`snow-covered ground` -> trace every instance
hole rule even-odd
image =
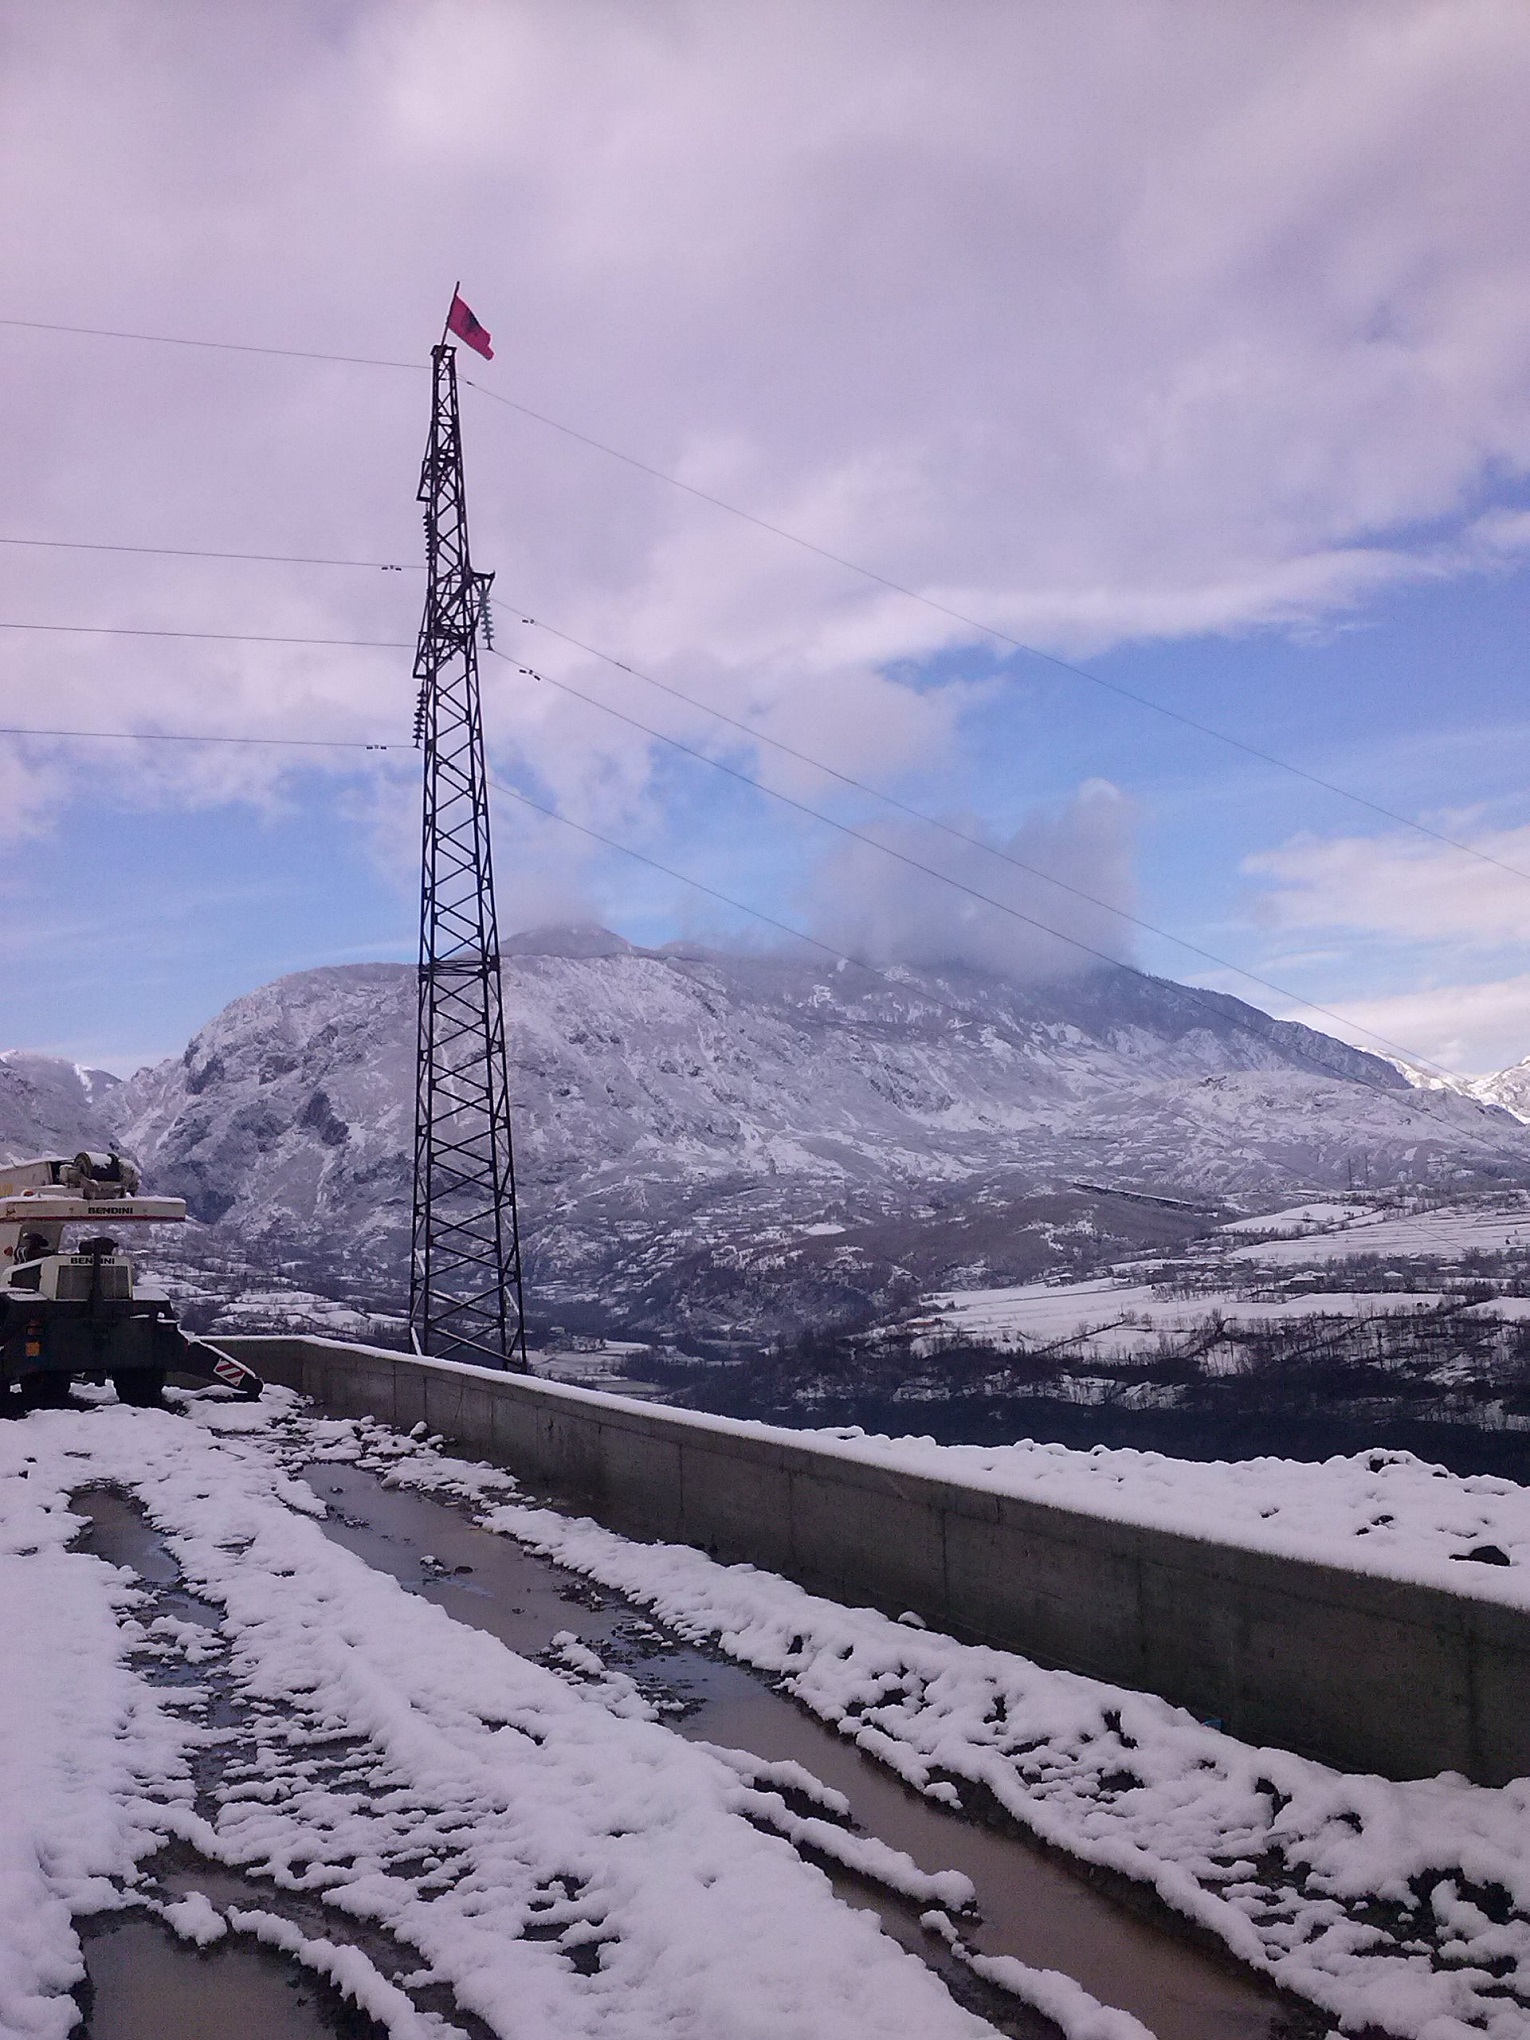
[[[1148,1344],[1142,1334],[1187,1331],[1204,1324],[1213,1310],[1231,1324],[1247,1325],[1320,1315],[1371,1317],[1404,1310],[1437,1308],[1444,1299],[1442,1293],[1326,1290],[1273,1299],[1249,1299],[1233,1291],[1167,1296],[1151,1285],[1105,1277],[1066,1285],[1040,1283],[997,1289],[943,1292],[929,1298],[929,1307],[941,1313],[949,1330],[992,1340],[1065,1341],[1072,1351],[1102,1359],[1124,1357]],[[1529,1299],[1494,1299],[1492,1310],[1510,1315]]]
[[[1347,1775],[1279,1750],[1249,1748],[1162,1701],[827,1601],[749,1565],[724,1566],[686,1547],[636,1544],[592,1524],[499,1498],[508,1483],[491,1469],[463,1467],[423,1446],[386,1440],[378,1426],[337,1421],[328,1433],[337,1456],[385,1454],[394,1480],[470,1498],[487,1524],[636,1599],[689,1638],[711,1641],[761,1671],[920,1791],[958,1805],[968,1784],[1040,1837],[1085,1860],[1142,1881],[1244,1961],[1326,2010],[1345,2031],[1416,2036],[1416,2040],[1523,2040],[1530,2027],[1530,1780],[1491,1791],[1452,1775],[1406,1783]],[[932,1909],[930,1930],[959,1936],[959,1925]],[[1476,1505],[1477,1483],[1453,1482],[1467,1508]],[[1011,1985],[1041,2004],[1042,1993],[1016,1976]],[[885,1454],[885,1441],[860,1440],[860,1449]],[[1507,1517],[1515,1497],[1495,1494]]]
[[[1447,1262],[1458,1261],[1469,1251],[1498,1253],[1513,1249],[1530,1249],[1530,1197],[1507,1195],[1488,1204],[1476,1203],[1398,1214],[1383,1207],[1360,1211],[1359,1215],[1292,1238],[1259,1239],[1238,1247],[1233,1257],[1278,1266],[1315,1264],[1362,1254],[1383,1257],[1435,1257]],[[1223,1233],[1260,1227],[1284,1231],[1281,1220],[1289,1214],[1279,1214],[1235,1228],[1223,1228]]]
[[[460,1624],[324,1537],[322,1504],[282,1464],[313,1441],[284,1425],[293,1399],[271,1390],[261,1407],[202,1404],[187,1416],[117,1407],[35,1414],[0,1431],[0,1995],[0,2033],[59,2040],[77,2021],[70,1989],[84,1973],[73,1917],[144,1902],[198,1944],[238,1932],[272,1941],[333,1976],[394,2034],[416,2040],[462,2030],[411,2000],[424,1979],[448,1983],[457,2003],[504,2036],[631,2036],[972,2040],[989,2030],[779,1836],[759,1831],[786,1807],[720,1756],[668,1732],[627,1683],[588,1690],[584,1665],[561,1675]],[[150,1861],[172,1837],[207,1859],[321,1901],[339,1923],[366,1922],[415,1955],[413,1979],[390,1980],[358,1948],[305,1933],[269,1909],[156,1898]],[[217,1627],[164,1615],[143,1625],[144,1593],[133,1577],[69,1545],[82,1524],[68,1497],[103,1483],[140,1498]],[[198,1789],[194,1768],[211,1746],[227,1753],[217,1785]],[[958,1906],[966,1893],[936,1875],[920,1887],[929,1902]]]
[[[529,1354],[530,1371],[539,1378],[616,1392],[640,1399],[655,1399],[663,1392],[649,1384],[625,1379],[624,1366],[635,1355],[650,1350],[644,1342],[597,1339],[587,1339],[575,1345],[550,1344]]]
[[[317,1331],[324,1336],[364,1340],[377,1338],[384,1330],[401,1334],[407,1329],[407,1320],[378,1313],[364,1313],[331,1298],[293,1286],[246,1290],[234,1299],[221,1303],[209,1330],[234,1335],[247,1335],[281,1331],[291,1327]],[[198,1294],[190,1283],[185,1286],[193,1295]]]
[[[952,1804],[970,1789],[1065,1851],[1141,1881],[1237,1954],[1344,2024],[1427,2040],[1523,2040],[1530,2027],[1530,1782],[1491,1792],[1450,1776],[1407,1784],[1343,1775],[1278,1750],[1248,1748],[1165,1703],[818,1598],[777,1577],[683,1548],[643,1545],[528,1503],[512,1479],[365,1420],[323,1419],[274,1389],[259,1406],[189,1401],[183,1414],[99,1407],[33,1414],[0,1435],[0,2033],[60,2040],[74,2021],[78,1916],[140,1903],[197,1944],[240,1933],[281,1946],[345,1986],[395,2036],[461,2030],[415,2000],[432,1983],[501,2034],[699,2040],[941,2040],[991,2031],[831,1887],[796,1846],[825,1849],[926,1905],[929,1932],[962,1945],[965,1880],[796,1812],[766,1768],[676,1737],[627,1677],[570,1634],[556,1663],[532,1663],[403,1588],[324,1536],[324,1504],[295,1469],[314,1460],[354,1461],[471,1506],[483,1523],[627,1594],[680,1631],[757,1668],[920,1791]],[[1530,1525],[1509,1483],[1444,1479],[1394,1454],[1377,1468],[1181,1469],[1321,1512],[1330,1545],[1354,1544],[1361,1504],[1402,1524],[1386,1562],[1428,1568],[1453,1538],[1492,1534],[1518,1559],[1512,1568],[1443,1565],[1478,1593],[1520,1583]],[[77,1548],[70,1496],[103,1484],[140,1500],[204,1608],[174,1614],[134,1577]],[[1163,1515],[1174,1508],[1171,1468],[1147,1455],[1041,1454],[1040,1487]],[[1141,2027],[1056,1974],[977,1955],[985,1976],[1055,2017],[1073,2040],[1143,2040]],[[166,1895],[154,1863],[168,1840],[262,1881],[268,1903]],[[940,1448],[852,1437],[840,1449],[922,1465]],[[1018,1460],[957,1449],[965,1478],[1013,1480]],[[390,1975],[354,1941],[361,1925],[410,1956]],[[836,1795],[804,1775],[793,1789],[830,1810]]]
[[[1194,1295],[1166,1294],[1150,1284],[1106,1277],[1070,1284],[1039,1283],[996,1289],[940,1292],[929,1299],[927,1308],[941,1316],[920,1321],[921,1329],[994,1341],[1065,1344],[1069,1353],[1108,1362],[1142,1354],[1158,1333],[1186,1333],[1204,1327],[1214,1312],[1230,1326],[1247,1327],[1326,1317],[1395,1317],[1398,1313],[1435,1310],[1450,1299],[1441,1291],[1315,1289],[1277,1298],[1244,1296],[1235,1289],[1198,1291]],[[1530,1317],[1530,1298],[1505,1296],[1460,1305],[1461,1314],[1522,1321]]]
[[[1483,1302],[1469,1301],[1447,1290],[1346,1289],[1338,1265],[1361,1255],[1401,1264],[1426,1259],[1440,1264],[1441,1279],[1462,1280],[1467,1254],[1524,1254],[1530,1258],[1530,1196],[1510,1192],[1489,1200],[1403,1213],[1375,1203],[1317,1201],[1227,1223],[1206,1238],[1190,1244],[1175,1265],[1133,1260],[1089,1280],[939,1291],[925,1298],[918,1317],[906,1323],[924,1347],[953,1335],[1027,1347],[1065,1346],[1069,1357],[1115,1362],[1151,1354],[1158,1338],[1203,1331],[1214,1314],[1240,1330],[1322,1317],[1373,1318],[1456,1303],[1464,1314],[1515,1320],[1530,1318],[1530,1298],[1498,1294]],[[1271,1295],[1271,1290],[1305,1274],[1311,1277],[1290,1295]]]
[[[1372,1215],[1370,1209],[1363,1204],[1316,1201],[1296,1206],[1274,1213],[1247,1217],[1226,1222],[1218,1230],[1223,1234],[1297,1235],[1351,1222]]]

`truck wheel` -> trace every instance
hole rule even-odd
[[[162,1404],[165,1375],[162,1369],[137,1369],[113,1374],[111,1380],[120,1403],[137,1407],[158,1407]]]

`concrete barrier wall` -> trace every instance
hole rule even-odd
[[[843,1600],[917,1614],[944,1631],[1166,1697],[1246,1740],[1304,1751],[1344,1768],[1407,1778],[1455,1769],[1487,1785],[1530,1774],[1530,1614],[1460,1595],[1109,1520],[861,1461],[826,1442],[531,1379],[314,1338],[226,1338],[217,1343],[336,1414],[369,1414],[407,1429],[418,1422],[631,1535],[693,1544],[726,1561],[747,1560]]]

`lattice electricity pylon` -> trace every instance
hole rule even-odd
[[[478,675],[478,638],[489,631],[489,575],[473,571],[468,542],[455,350],[444,343],[433,350],[433,410],[418,498],[425,506],[428,585],[415,669],[419,686],[415,738],[425,753],[410,1327],[418,1351],[438,1357],[523,1370],[528,1365],[509,1108],[508,1077]]]

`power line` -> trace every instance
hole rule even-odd
[[[1338,797],[1346,799],[1394,822],[1398,822],[1459,851],[1499,866],[1520,878],[1530,876],[1431,828],[1217,728],[1008,634],[1003,630],[727,501],[611,445],[485,386],[463,378],[477,393],[668,485],[993,640],[1286,772]],[[691,757],[723,771],[758,790],[766,793],[972,897],[1109,965],[1118,960],[786,796],[777,794],[760,782],[558,681],[565,691],[588,703],[602,709],[657,740],[671,745]],[[307,350],[137,332],[123,329],[105,329],[0,316],[0,327],[59,333],[290,359],[418,372],[418,363]],[[0,629],[131,637],[187,639],[210,642],[275,643],[369,649],[410,649],[406,642],[287,636],[288,635],[165,630],[122,626],[83,626],[0,621]],[[530,807],[802,940],[813,942],[814,945],[838,956],[829,946],[803,935],[789,926],[728,899],[727,897],[583,826],[569,821],[555,810],[547,809],[499,781],[490,782]],[[1184,947],[1205,959],[1232,970],[1249,981],[1276,992],[1282,998],[1297,999],[1296,994],[1130,915],[1120,914],[1120,909],[1105,908]],[[291,556],[197,553],[190,549],[107,547],[88,547],[101,550],[178,553],[179,556],[264,558],[282,563],[354,565],[358,562],[319,559],[307,563]],[[1427,1058],[1414,1057],[1411,1051],[1366,1027],[1358,1030],[1393,1050],[1449,1077],[1454,1074]],[[196,738],[164,735],[161,740],[194,742],[282,742],[296,747],[313,748],[300,740],[269,740],[244,738]],[[1305,1009],[1326,1016],[1344,1026],[1356,1025],[1339,1014],[1310,1001],[1297,1000]],[[19,735],[106,737],[116,733],[22,731],[0,732]],[[1077,889],[1015,859],[1006,858],[1049,882],[1076,893]],[[1207,1004],[1214,996],[1200,992],[1198,988],[1180,987],[1192,997],[1199,997]],[[831,767],[819,768],[846,780],[846,783],[859,785]],[[720,711],[707,710],[725,721],[734,721]],[[390,563],[363,563],[387,570]],[[49,541],[29,541],[24,539],[9,542],[47,544]],[[634,673],[634,677],[648,678],[629,667],[623,669]],[[858,963],[858,959],[844,957],[843,961]],[[1079,893],[1078,896],[1087,900],[1093,896]],[[819,764],[803,755],[804,762]],[[386,746],[361,746],[361,748],[387,748]],[[763,733],[750,731],[750,735],[762,736]],[[142,733],[153,740],[154,733]],[[321,747],[331,747],[321,739]],[[890,805],[901,806],[901,803],[890,801]],[[875,971],[875,966],[860,965]],[[735,725],[746,730],[748,725]],[[907,812],[917,814],[916,810],[908,809]],[[1332,1068],[1319,1062],[1318,1066]],[[1103,902],[1092,902],[1103,907]],[[679,694],[679,690],[667,690]]]
[[[391,573],[419,573],[425,571],[422,565],[332,557],[281,554],[228,550],[68,540],[0,535],[0,545],[44,549],[116,553],[165,557],[371,569]]]
[[[518,670],[626,723],[650,737],[947,886],[1101,962],[1117,966],[1119,959],[805,804],[567,684],[519,666]],[[1417,1065],[1451,1078],[1457,1073],[1282,986],[1017,859],[1009,858],[1017,867],[1139,928],[1175,943],[1194,954],[1310,1011],[1366,1034]],[[49,729],[13,726],[0,728],[0,736],[91,740],[169,742],[386,751],[396,746],[359,740],[313,740],[216,734]],[[706,893],[710,889],[613,840],[599,836],[600,841]],[[816,940],[765,914],[755,916],[804,942]],[[717,892],[713,896],[747,914],[756,911]],[[532,806],[538,805],[497,779],[491,782]],[[1216,996],[1191,987],[1181,987],[1191,996],[1206,1001]],[[577,829],[583,827],[550,810],[541,810]],[[513,665],[508,655],[496,651],[495,656]],[[838,957],[842,953],[816,943]]]
[[[495,607],[505,614],[515,614],[523,624],[536,628],[774,749],[918,821],[1026,871],[1036,870],[1007,852],[881,790],[735,716],[544,621],[496,600]],[[1530,883],[1530,872],[1509,864],[1457,839],[1426,831],[1453,848]],[[1410,827],[1420,827],[1398,813],[1391,818]],[[1182,938],[1169,934],[1168,939],[1178,941]]]
[[[537,812],[605,846],[798,941],[811,945],[842,963],[854,965],[886,981],[896,983],[890,974],[760,910],[740,901],[703,882],[673,869],[656,859],[567,816],[556,809],[539,802],[490,773],[488,779],[491,786]]]
[[[369,752],[382,752],[402,747],[390,743],[331,739],[270,737],[238,734],[143,731],[70,730],[0,725],[0,737],[30,737],[54,739],[184,743],[206,745],[212,744],[283,747],[307,749],[324,748],[354,749]]]
[[[1041,648],[743,508],[581,430],[464,376],[460,380],[480,395],[764,531],[1015,650],[1113,694],[1386,819],[1522,878],[1530,875],[1411,817],[1238,737]],[[418,365],[384,358],[347,356],[323,352],[0,317],[0,326],[286,358],[402,370]],[[278,559],[275,555],[198,554],[186,548],[181,556]],[[285,563],[353,565],[350,561],[300,561],[289,556]],[[99,550],[181,551],[177,549],[112,547]],[[390,570],[389,563],[368,563]]]
[[[896,986],[900,981],[876,966],[840,950],[771,915],[740,901],[625,844],[534,800],[490,773],[489,781],[496,788],[530,808],[590,838],[615,851],[797,940],[819,949],[837,960],[867,971]],[[226,733],[146,732],[48,729],[0,726],[0,736],[119,741],[177,742],[203,745],[222,744],[300,748],[343,748],[377,752],[401,747],[361,740],[341,740],[272,738]],[[953,885],[983,902],[1091,957],[1114,967],[1120,967],[1118,959],[998,901],[992,899],[901,853],[889,852],[894,856],[942,883]],[[1303,1005],[1307,1010],[1323,1014],[1345,1026],[1356,1025],[1343,1016],[1308,1001],[1300,1000],[1292,993],[1207,952],[1198,952],[1212,961]],[[1455,1072],[1370,1030],[1361,1028],[1363,1032],[1393,1048],[1415,1065],[1431,1069],[1444,1077],[1455,1077]],[[1359,1082],[1383,1095],[1398,1095],[1336,1066],[1307,1050],[1301,1050],[1303,1057],[1314,1066],[1346,1081]],[[1220,1012],[1219,1002],[1224,996],[1201,987],[1178,985],[1177,990],[1194,1002]],[[934,1003],[962,1018],[986,1023],[987,1016],[966,1012],[947,1001],[933,999]],[[845,833],[857,833],[813,810],[804,808],[804,812],[832,827],[845,829]],[[1257,1040],[1268,1043],[1265,1035],[1234,1017],[1234,1024]],[[1411,1086],[1408,1095],[1421,1111],[1427,1109],[1419,1102],[1425,1094]],[[861,837],[874,848],[886,849],[873,839]],[[706,763],[717,764],[698,753],[688,753]],[[674,742],[658,732],[649,732],[661,741]],[[772,790],[750,781],[760,792]],[[1120,918],[1134,920],[1133,916],[1120,913]],[[1119,914],[1120,909],[1106,909]],[[591,705],[604,706],[592,700]],[[1146,928],[1152,924],[1138,923]]]
[[[82,625],[0,620],[0,630],[41,633],[94,635],[139,638],[176,639],[218,642],[399,650],[413,650],[413,645],[407,641],[223,632],[149,627]]]
[[[1004,858],[1007,854],[883,792],[692,695],[540,619],[524,614],[520,620],[749,735],[936,829]],[[215,549],[131,545],[123,543],[56,540],[0,534],[0,544],[36,548],[91,551],[153,556],[368,569],[390,573],[423,573],[421,565],[324,556],[295,555]],[[1529,872],[1378,803],[1365,802],[1375,813],[1513,876],[1530,882]],[[1363,799],[1333,786],[1344,798]],[[510,614],[503,601],[494,606]],[[1328,788],[1329,781],[1314,782]]]
[[[693,759],[977,901],[1101,961],[1114,964],[1118,959],[806,804],[563,681],[517,665],[518,671],[555,688]],[[1005,852],[994,851],[997,856],[1036,877],[1295,1004],[1361,1034],[1415,1063],[1449,1077],[1457,1074],[1374,1030],[1140,917],[1104,901]],[[406,641],[338,639],[106,626],[61,625],[0,621],[0,629],[229,642],[401,650],[411,649]],[[134,733],[17,730],[0,734],[64,737],[131,737]],[[316,748],[299,740],[256,740],[233,738],[226,741],[284,742],[300,748]],[[211,737],[198,739],[164,738],[170,741],[225,741]],[[517,662],[496,651],[495,655],[513,665]]]
[[[372,357],[360,357],[310,350],[115,329],[4,317],[0,317],[0,326],[43,332],[134,341],[142,343],[350,365],[355,365],[423,373],[423,364]]]
[[[1131,921],[1135,925],[1251,982],[1350,1027],[1357,1024],[1170,931],[1100,900],[1001,849],[985,843],[820,761],[610,656],[581,645],[595,656],[740,730],[812,766],[918,820],[1096,906]],[[921,870],[1005,912],[1015,911],[880,842],[777,791],[760,781],[664,733],[567,683],[527,668],[518,669],[578,699],[690,757],[863,842]],[[369,649],[409,650],[408,641],[325,638],[285,635],[218,632],[141,627],[69,625],[10,621],[0,621],[0,630],[160,638],[176,640]],[[1464,845],[1453,845],[1522,879],[1530,879],[1530,874]],[[525,621],[577,646],[580,641],[526,616]],[[1403,1054],[1409,1053],[1373,1030],[1359,1030]]]
[[[517,670],[555,688],[693,759],[983,904],[1099,960],[1114,964],[1118,959],[796,799],[567,683],[518,665]],[[1412,1061],[1448,1077],[1457,1074],[1374,1030],[1169,931],[1110,904],[1004,852],[994,853],[1018,868],[1279,996],[1362,1034]],[[408,642],[183,631],[128,627],[59,625],[0,621],[0,629],[233,642],[408,650]],[[144,740],[283,744],[298,748],[388,748],[355,743],[309,744],[297,739],[196,738],[143,733]],[[132,739],[139,733],[14,729],[0,734],[59,738]],[[516,665],[506,654],[494,655]]]
[[[613,446],[464,376],[462,380],[479,394],[787,542],[1015,650],[1299,778],[1312,785],[1492,864],[1498,861],[1434,829],[1186,713],[1020,639],[999,628],[815,542]]]
[[[688,757],[726,775],[784,805],[966,893],[975,899],[1026,920],[1025,916],[960,881],[939,872],[932,867],[765,783],[751,775],[646,724],[622,710],[591,695],[565,681],[554,678],[529,667],[518,666],[517,670],[525,676],[552,687],[623,722]],[[1006,861],[1086,902],[1157,935],[1178,943],[1181,939],[1091,895],[1074,886],[1016,858],[1006,857]],[[1183,946],[1208,960],[1228,968],[1237,968],[1185,941]],[[966,837],[955,831],[947,832],[958,835],[960,840],[986,848],[975,838]],[[1029,924],[1049,934],[1060,934],[1035,920]],[[496,656],[508,663],[515,663],[509,655],[496,651]],[[1096,956],[1104,952],[1089,951]],[[1282,997],[1295,995],[1282,992]],[[859,782],[847,781],[852,786]],[[1064,940],[1074,939],[1059,935]],[[1254,977],[1253,982],[1264,982]]]
[[[464,376],[461,380],[480,395],[768,533],[1019,652],[1091,684],[1353,804],[1493,865],[1501,862],[1433,828],[1245,740],[1020,639],[1002,629],[743,508],[608,443]],[[423,364],[308,350],[1,317],[0,326],[263,356],[420,372]],[[1499,866],[1521,877],[1528,876],[1509,865]]]
[[[1017,921],[1066,944],[1099,961],[1117,965],[1119,959],[1008,904],[729,765],[568,684],[523,666],[516,669],[526,676],[556,688],[701,763]],[[1130,924],[1172,942],[1203,959],[1304,1008],[1360,1032],[1399,1054],[1449,1077],[1457,1074],[1327,1007],[1304,998],[1281,985],[1020,860],[1006,858],[1017,867]],[[496,651],[495,656],[514,665],[509,655]]]

